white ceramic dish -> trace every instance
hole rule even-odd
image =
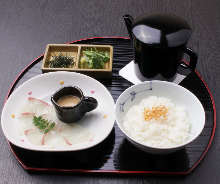
[[[86,149],[94,146],[98,144],[104,140],[110,133],[114,125],[115,118],[114,114],[114,100],[109,92],[101,83],[94,79],[85,75],[77,73],[71,72],[51,72],[53,73],[42,74],[34,77],[30,79],[17,88],[11,95],[4,106],[2,113],[1,120],[2,129],[4,134],[9,141],[15,145],[22,148],[31,150],[42,151],[73,151]],[[81,144],[77,144],[77,146],[71,146],[63,148],[52,148],[45,146],[39,146],[31,144],[29,142],[22,140],[18,132],[19,126],[19,121],[16,114],[22,106],[28,97],[34,97],[45,101],[51,104],[50,98],[53,93],[59,89],[64,86],[71,86],[77,86],[82,89],[85,96],[90,96],[96,98],[98,102],[98,106],[95,110],[88,113],[86,115],[81,121],[80,119],[80,125],[86,128],[95,135],[94,136],[93,140]]]
[[[134,145],[138,148],[146,152],[156,154],[165,154],[173,152],[182,148],[193,141],[199,136],[203,129],[205,124],[205,114],[204,109],[197,97],[188,90],[176,84],[170,82],[160,81],[148,81],[132,86],[124,91],[117,100],[116,105],[116,120],[117,124],[128,140]],[[185,143],[175,147],[167,148],[161,148],[151,147],[141,143],[137,141],[133,138],[128,135],[123,126],[122,121],[123,117],[129,108],[133,105],[137,103],[142,99],[152,95],[169,98],[177,105],[183,105],[188,109],[186,109],[188,114],[191,125],[190,131],[190,135],[189,139]]]

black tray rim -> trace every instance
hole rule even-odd
[[[41,172],[48,172],[69,173],[100,173],[131,174],[145,174],[166,175],[187,175],[191,173],[200,163],[205,157],[207,153],[210,148],[214,138],[216,127],[216,108],[214,99],[210,89],[209,88],[207,84],[202,77],[199,72],[195,70],[196,75],[197,75],[204,85],[209,94],[212,103],[214,116],[213,119],[214,120],[213,125],[212,132],[207,145],[200,157],[187,171],[176,172],[156,171],[135,171],[113,170],[94,170],[74,169],[70,169],[48,168],[36,168],[28,166],[25,165],[13,149],[12,146],[13,144],[11,143],[6,139],[8,143],[10,150],[24,170],[28,171]],[[40,60],[44,57],[44,53],[39,56],[35,58],[17,75],[15,79],[11,84],[6,96],[5,95],[3,106],[3,108],[7,100],[13,91],[15,87],[18,82],[28,70]],[[66,44],[71,44],[82,41],[86,40],[101,39],[126,39],[126,40],[130,39],[129,37],[119,36],[104,36],[100,37],[89,37],[69,42],[65,43]],[[186,63],[189,63],[185,60],[182,60]]]

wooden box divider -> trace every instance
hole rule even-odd
[[[43,73],[57,71],[64,71],[77,72],[85,74],[95,78],[111,78],[112,74],[113,51],[113,47],[110,45],[99,45],[79,44],[48,44],[46,48],[41,69]],[[110,61],[106,63],[105,68],[103,69],[95,69],[79,68],[79,63],[82,56],[82,51],[86,48],[96,48],[97,50],[108,51],[110,55]],[[49,60],[50,62],[53,56],[58,56],[60,53],[64,55],[70,56],[74,56],[75,62],[74,66],[73,66],[69,68],[51,68],[48,66]]]

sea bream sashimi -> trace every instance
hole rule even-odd
[[[19,113],[19,122],[21,125],[20,132],[21,136],[23,136],[32,144],[40,146],[47,146],[56,148],[59,147],[73,146],[79,144],[90,141],[93,136],[91,132],[78,124],[74,123],[68,124],[61,122],[56,116],[53,106],[42,100],[33,97],[29,97],[26,102],[24,106]],[[53,127],[48,131],[44,131],[53,123],[54,123]],[[33,120],[39,120],[39,123]]]

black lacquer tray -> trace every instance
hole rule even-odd
[[[168,155],[161,156],[148,154],[137,149],[127,141],[116,125],[106,140],[100,144],[87,150],[75,152],[39,152],[27,150],[17,147],[10,143],[9,145],[14,155],[24,169],[28,171],[39,172],[50,172],[73,173],[100,173],[135,174],[150,174],[173,175],[184,175],[188,174],[194,170],[204,158],[212,142],[214,136],[216,125],[216,114],[214,101],[208,87],[197,72],[179,71],[189,75],[179,84],[188,89],[196,95],[204,106],[206,117],[205,127],[198,139],[184,149]],[[131,44],[130,39],[122,37],[98,37],[94,38],[89,38],[71,42],[72,44],[76,43],[85,44],[105,44],[114,46],[113,67],[113,75],[111,81],[100,81],[106,86],[113,96],[114,100],[127,88],[131,86],[132,84],[118,75],[118,71],[133,59],[133,50]],[[30,78],[41,73],[41,62],[43,58],[43,54],[30,63],[17,77],[8,93],[7,98],[13,91],[19,85]]]

